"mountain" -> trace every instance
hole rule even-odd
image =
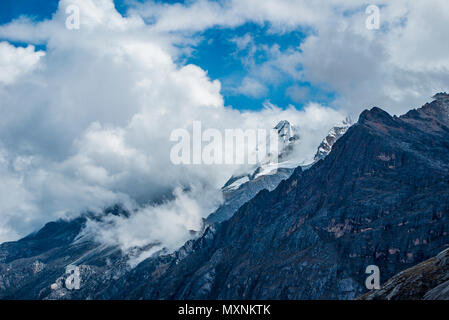
[[[93,280],[97,276],[105,281],[123,275],[129,268],[127,262],[130,257],[123,254],[119,247],[109,247],[101,245],[88,235],[82,233],[88,219],[102,219],[102,216],[96,216],[90,213],[86,213],[80,217],[69,221],[63,220],[47,223],[41,230],[18,241],[0,244],[0,299],[40,299],[44,297],[55,299],[63,299],[67,290],[60,289],[52,290],[51,286],[64,278],[67,265],[81,265],[84,278]],[[111,214],[116,215],[126,215],[130,214],[118,205],[104,210],[103,217]],[[96,281],[91,281],[92,291],[98,290]],[[83,295],[83,300],[89,297]]]
[[[0,245],[0,298],[71,299],[353,299],[365,293],[366,267],[373,264],[379,267],[382,279],[387,279],[436,255],[449,246],[449,132],[449,100],[445,94],[440,94],[431,102],[400,117],[392,116],[377,107],[363,111],[356,124],[352,125],[342,137],[335,142],[330,153],[306,170],[298,167],[272,191],[263,190],[240,207],[234,215],[225,221],[209,225],[199,237],[191,240],[174,253],[155,255],[143,261],[134,268],[120,267],[126,257],[113,255],[113,247],[109,258],[101,251],[108,248],[85,249],[94,245],[86,238],[72,238],[76,231],[64,224],[48,233],[47,247],[40,248],[37,239],[30,238],[28,243],[17,242]],[[81,284],[79,290],[68,290],[61,285],[67,277],[64,266],[75,263],[80,269]],[[55,240],[64,229],[64,241]],[[77,248],[82,248],[83,253],[77,253]]]
[[[413,110],[400,117],[392,116],[377,107],[364,111],[356,124],[349,128],[345,135],[335,143],[330,154],[305,171],[298,167],[290,177],[271,192],[264,190],[240,208],[232,218],[208,229],[202,237],[190,243],[188,253],[180,257],[170,259],[160,257],[148,259],[100,292],[96,298],[196,299],[354,299],[365,292],[366,267],[373,264],[379,266],[382,278],[387,278],[436,254],[449,244],[449,190],[449,129],[448,104],[438,99],[417,110]]]

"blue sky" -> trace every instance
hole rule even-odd
[[[297,30],[279,34],[270,32],[269,24],[261,25],[253,23],[247,23],[236,28],[211,28],[200,34],[203,39],[187,59],[187,63],[193,63],[207,70],[211,78],[222,80],[222,92],[225,98],[226,104],[241,109],[259,109],[266,100],[281,107],[285,107],[292,104],[299,108],[305,103],[311,100],[325,102],[332,98],[333,94],[312,86],[307,81],[296,81],[287,75],[283,74],[279,82],[266,85],[268,90],[259,96],[246,95],[235,91],[235,87],[240,85],[242,81],[253,69],[257,69],[270,59],[265,50],[274,46],[279,47],[280,53],[289,50],[297,50],[300,44],[306,36],[303,32]],[[233,39],[245,37],[251,37],[253,45],[260,48],[249,47],[239,51]],[[293,86],[303,88],[304,99],[292,99],[287,94],[288,88]],[[251,49],[255,49],[253,65],[248,67],[245,63]],[[296,70],[300,73],[300,65]]]
[[[277,47],[280,53],[296,50],[307,35],[306,31],[296,30],[283,33],[271,33],[269,23],[262,24],[246,23],[241,26],[234,28],[210,28],[204,31],[192,34],[192,36],[201,39],[192,49],[188,55],[180,57],[179,63],[184,64],[192,63],[206,70],[211,78],[220,80],[222,85],[222,92],[226,105],[241,110],[257,110],[263,107],[264,102],[268,101],[282,108],[292,105],[300,109],[309,101],[319,102],[327,104],[335,98],[335,92],[321,88],[308,82],[295,79],[284,72],[280,72],[278,81],[268,81],[264,83],[267,77],[259,74],[251,75],[258,72],[269,59],[267,50]],[[2,0],[0,15],[0,25],[7,23],[21,16],[26,16],[36,21],[50,19],[53,13],[57,10],[58,0],[41,1],[37,0]],[[248,75],[251,79],[255,79],[264,86],[257,95],[239,91]],[[252,38],[252,46],[239,51],[234,39],[247,36]],[[126,15],[131,0],[114,0],[116,8],[122,15]],[[248,65],[250,50],[254,50],[252,60]],[[24,46],[27,44],[15,42],[15,46]],[[45,49],[45,45],[38,45],[37,49]],[[300,66],[296,66],[296,72],[300,74]],[[170,1],[156,1],[172,3],[180,1]],[[277,72],[276,67],[272,71]]]

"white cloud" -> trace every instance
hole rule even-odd
[[[251,22],[262,24],[269,21],[274,29],[281,30],[294,28],[300,25],[311,25],[316,23],[325,21],[328,16],[330,16],[332,8],[338,5],[329,4],[326,0],[313,1],[295,0],[285,0],[281,1],[275,0],[257,1],[259,0],[233,0],[217,2],[216,1],[199,0],[181,4],[168,5],[150,1],[135,5],[136,9],[130,11],[142,16],[149,20],[154,22],[155,29],[159,31],[199,31],[216,26],[231,27],[235,27],[247,22]],[[345,7],[352,7],[359,6],[358,1],[345,1]]]
[[[231,42],[235,43],[237,48],[235,55],[240,59],[242,64],[245,68],[247,74],[236,88],[231,88],[233,93],[242,94],[251,97],[260,98],[267,94],[269,86],[279,86],[288,81],[298,81],[302,79],[302,74],[299,69],[301,56],[298,50],[291,48],[282,51],[278,45],[274,44],[270,46],[265,44],[256,44],[252,37],[247,34],[243,35],[245,36],[232,38]],[[262,62],[257,62],[256,56],[263,56],[267,58]]]
[[[296,85],[289,86],[286,90],[286,95],[291,98],[294,102],[303,102],[308,97],[309,93],[309,89],[306,87],[301,86],[294,84]]]
[[[259,98],[267,95],[268,91],[268,89],[265,85],[261,83],[256,79],[250,77],[246,77],[242,80],[242,84],[234,91],[237,93],[245,95],[250,97]]]
[[[18,80],[22,76],[23,76],[37,68],[40,60],[45,54],[43,51],[35,51],[34,46],[30,45],[25,48],[19,47],[15,47],[6,42],[0,42],[0,83],[7,84],[11,84]]]
[[[324,85],[337,92],[339,96],[333,105],[342,108],[356,116],[361,109],[376,105],[396,114],[400,114],[412,107],[418,107],[428,100],[436,91],[447,90],[449,85],[448,69],[449,65],[441,53],[447,51],[447,42],[442,41],[442,32],[445,28],[441,22],[449,18],[446,4],[438,0],[430,1],[420,5],[414,1],[383,2],[380,13],[381,29],[375,31],[364,28],[365,15],[356,13],[343,18],[331,20],[332,24],[316,25],[317,33],[307,38],[300,46],[302,53],[300,62],[303,67],[303,77],[314,84]],[[435,16],[428,13],[431,7]],[[439,52],[434,55],[427,52],[434,51]],[[417,29],[426,30],[425,32],[416,32]]]
[[[84,233],[88,236],[94,236],[99,242],[109,245],[118,246],[125,252],[131,252],[137,248],[145,248],[132,256],[129,264],[134,265],[156,252],[163,249],[171,251],[177,249],[192,237],[192,232],[200,230],[203,222],[202,218],[214,210],[221,201],[221,194],[215,190],[193,185],[188,193],[180,188],[176,188],[174,194],[174,200],[155,205],[149,205],[138,210],[129,217],[110,215],[101,221],[89,220]]]

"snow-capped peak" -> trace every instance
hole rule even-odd
[[[279,152],[278,156],[280,161],[286,160],[290,154],[291,154],[295,144],[299,142],[300,138],[297,128],[288,121],[286,120],[282,120],[273,128],[277,131],[279,138]]]
[[[247,173],[233,176],[230,178],[223,188],[223,190],[229,190],[238,189],[243,184],[258,177],[275,173],[278,168],[294,168],[298,166],[297,162],[289,158],[295,145],[301,139],[298,133],[298,129],[287,120],[281,120],[273,129],[277,130],[279,140],[278,141],[278,154],[276,158],[270,155],[263,161],[259,165],[252,168]]]
[[[317,151],[314,157],[314,161],[319,161],[317,160],[323,159],[329,154],[332,149],[332,147],[337,140],[346,133],[346,132],[353,123],[352,119],[350,117],[346,117],[345,119],[337,124],[333,127],[331,129],[326,137],[324,138],[319,146]]]
[[[296,127],[291,124],[290,123],[290,122],[286,120],[281,120],[274,128],[278,133],[280,141],[284,143],[291,142],[299,140],[299,135],[298,135]]]

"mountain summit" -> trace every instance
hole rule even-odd
[[[448,94],[445,92],[441,92],[436,94],[432,97],[432,98],[438,101],[443,102],[449,103],[449,94]]]

